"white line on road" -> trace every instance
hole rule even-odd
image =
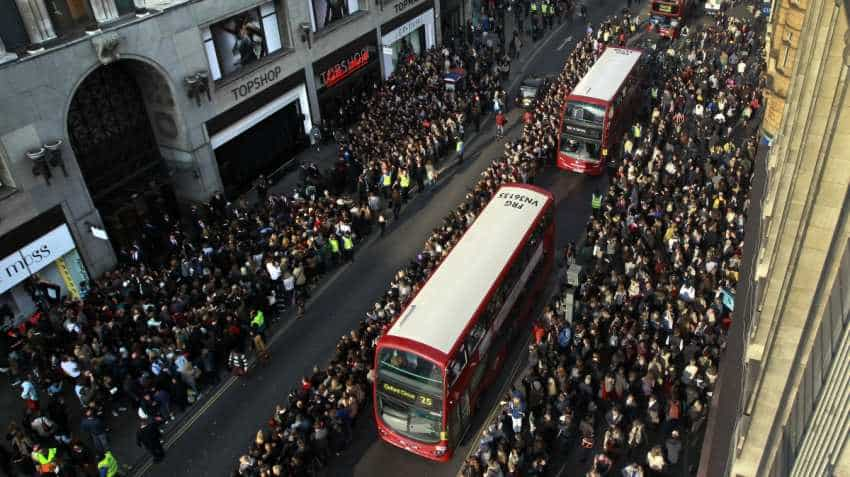
[[[573,38],[572,36],[568,36],[559,46],[557,49],[558,51],[562,51],[566,46],[567,44],[573,40]]]

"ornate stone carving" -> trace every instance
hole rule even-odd
[[[95,36],[91,40],[101,64],[105,65],[113,62],[119,58],[118,48],[122,38],[115,32],[109,32],[104,34]]]

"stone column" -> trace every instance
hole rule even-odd
[[[43,43],[56,37],[48,11],[43,0],[15,0],[20,14],[26,30],[32,43],[37,44]]]
[[[90,4],[96,21],[101,25],[114,21],[118,18],[119,14],[116,6],[114,0],[90,0]]]
[[[0,38],[0,64],[16,59],[18,55],[6,51],[2,38]]]

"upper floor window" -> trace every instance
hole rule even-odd
[[[312,5],[311,11],[314,31],[319,31],[357,12],[365,9],[365,0],[309,0]]]
[[[45,5],[56,33],[60,37],[78,32],[88,27],[93,27],[96,23],[89,4],[87,0],[46,0]]]
[[[203,38],[212,76],[214,80],[229,76],[244,67],[249,66],[264,57],[281,49],[282,45],[281,36],[274,2],[269,2],[258,7],[240,13],[203,29]]]

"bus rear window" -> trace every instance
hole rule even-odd
[[[601,106],[579,102],[571,101],[567,103],[566,118],[568,119],[593,124],[602,125],[603,123],[605,112]]]

